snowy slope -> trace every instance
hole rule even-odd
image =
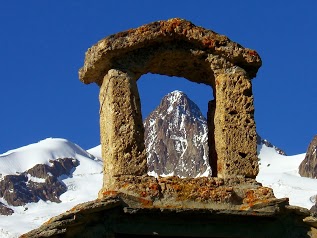
[[[290,204],[303,207],[310,209],[314,204],[314,197],[317,193],[317,180],[303,177],[300,177],[298,170],[299,165],[303,161],[305,157],[305,153],[297,155],[291,156],[287,156],[281,155],[276,152],[274,148],[270,148],[265,145],[258,146],[258,151],[259,163],[260,171],[256,179],[263,184],[263,186],[271,187],[273,190],[276,197],[279,198],[288,197]]]
[[[86,151],[88,152],[88,153],[92,155],[96,158],[97,158],[102,161],[101,146],[102,145],[98,145],[98,146],[92,148]]]
[[[25,171],[31,168],[37,164],[50,164],[49,160],[54,160],[58,158],[78,158],[83,163],[89,163],[86,165],[95,167],[95,163],[90,162],[95,158],[90,154],[86,151],[81,148],[77,145],[64,139],[58,139],[48,138],[37,143],[31,144],[17,149],[11,150],[5,153],[0,155],[0,172],[4,177],[4,175],[20,173]],[[92,170],[97,169],[95,168],[91,168]]]
[[[12,150],[0,155],[0,174],[4,175],[9,174],[19,173],[31,168],[37,164],[50,164],[49,160],[54,160],[65,157],[78,159],[80,163],[70,177],[64,176],[59,177],[68,187],[68,191],[60,196],[61,203],[45,202],[41,200],[37,203],[30,203],[24,206],[16,207],[10,206],[15,212],[10,216],[1,216],[0,229],[0,237],[17,237],[23,233],[40,226],[43,223],[53,216],[57,215],[67,210],[80,203],[96,199],[99,191],[102,185],[102,161],[90,154],[86,151],[71,142],[64,139],[54,139],[51,138],[17,149]],[[0,198],[0,202],[7,204],[5,200]]]

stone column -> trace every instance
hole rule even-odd
[[[144,129],[142,119],[140,100],[136,82],[136,77],[132,73],[123,71],[116,69],[111,69],[104,77],[100,90],[99,101],[100,99],[100,126],[102,153],[104,161],[104,174],[103,187],[99,195],[101,198],[104,191],[116,190],[115,185],[115,177],[122,175],[145,175],[147,172],[147,161],[144,143]]]
[[[258,160],[256,152],[256,130],[254,118],[254,108],[251,82],[248,76],[244,70],[236,66],[226,70],[225,73],[219,74],[215,78],[216,106],[214,119],[215,127],[215,145],[217,153],[217,167],[218,177],[225,178],[241,176],[245,177],[254,178],[258,175]]]

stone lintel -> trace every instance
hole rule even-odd
[[[135,52],[142,49],[154,46],[155,47],[163,45],[177,45],[183,42],[190,46],[190,51],[200,51],[205,53],[205,55],[212,54],[224,58],[232,64],[245,69],[249,74],[251,78],[255,77],[258,70],[262,63],[261,59],[256,51],[242,47],[240,44],[232,41],[227,37],[210,30],[197,26],[187,20],[176,18],[153,22],[145,25],[109,36],[101,40],[86,52],[84,65],[79,71],[79,77],[81,81],[87,84],[94,82],[100,85],[104,77],[104,73],[114,67],[117,59],[123,58],[131,52]],[[201,61],[205,62],[205,57],[201,56]]]

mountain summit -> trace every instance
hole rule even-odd
[[[173,91],[167,95],[161,100],[160,105],[144,120],[145,134],[145,144],[148,154],[148,170],[151,175],[172,175],[184,177],[211,176],[211,169],[208,160],[208,132],[207,121],[196,104],[188,98],[186,94],[180,91]]]

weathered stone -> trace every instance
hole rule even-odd
[[[119,67],[124,67],[129,66],[135,74],[140,76],[149,72],[163,74],[173,76],[181,76],[196,82],[212,85],[210,66],[204,61],[208,56],[212,55],[215,60],[213,63],[218,68],[222,68],[226,65],[237,65],[244,69],[249,73],[251,78],[255,76],[262,63],[260,58],[256,51],[245,48],[226,37],[210,30],[205,29],[183,19],[175,18],[166,21],[159,21],[144,25],[137,28],[111,35],[101,40],[87,51],[84,66],[80,69],[79,74],[80,80],[86,84],[95,82],[101,85],[105,74],[108,70]],[[126,65],[119,65],[125,61]],[[132,56],[138,56],[134,59]],[[127,62],[126,59],[132,60]]]
[[[147,173],[146,156],[144,141],[144,129],[143,127],[139,96],[135,76],[131,73],[127,73],[117,70],[111,69],[104,78],[100,91],[100,124],[101,134],[102,156],[104,159],[104,187],[111,189],[113,177],[132,174],[137,175],[142,175]]]
[[[253,179],[237,178],[224,179],[211,177],[189,178],[180,178],[175,176],[162,178],[163,177],[156,178],[149,176],[134,176],[129,175],[116,177],[114,191],[106,191],[101,195],[106,196],[120,194],[124,194],[132,196],[139,199],[139,206],[143,207],[176,208],[174,207],[189,208],[202,208],[219,209],[242,210],[247,210],[251,209],[255,206],[263,203],[267,205],[272,201],[276,201],[272,189],[264,187]]]
[[[308,237],[315,237],[316,232],[312,226],[315,226],[316,220],[310,217],[308,213],[302,211],[298,208],[287,206],[287,200],[283,199],[272,199],[258,203],[247,209],[233,209],[228,206],[226,210],[215,206],[190,208],[193,204],[188,203],[188,207],[176,206],[161,208],[146,202],[146,199],[125,194],[118,193],[97,200],[77,205],[69,211],[53,218],[46,222],[40,227],[21,236],[21,238],[26,238],[30,237],[34,238],[45,237],[55,238],[62,237],[93,237],[97,238],[101,237],[114,238],[112,237],[131,236],[136,237],[140,236],[181,237],[245,237],[250,238],[257,237],[261,238],[268,237],[283,237],[287,238]],[[168,179],[165,183],[173,186],[173,179]],[[231,191],[230,186],[226,190]],[[143,181],[147,180],[143,177]]]
[[[145,163],[143,130],[138,91],[135,81],[142,75],[150,72],[165,75],[182,77],[197,83],[203,83],[212,87],[215,95],[215,108],[213,117],[209,119],[209,126],[214,135],[210,134],[210,164],[216,164],[214,175],[224,178],[238,176],[255,178],[258,172],[256,149],[256,133],[253,113],[254,113],[251,78],[255,77],[261,63],[259,55],[253,50],[247,49],[223,36],[195,25],[185,20],[176,18],[165,21],[155,22],[107,37],[96,44],[87,51],[84,65],[79,72],[80,80],[85,83],[95,82],[101,86],[100,96],[101,110],[100,116],[101,132],[101,142],[104,157],[107,161],[104,168],[105,178],[103,191],[110,190],[115,177],[122,175],[141,175],[146,173]]]
[[[231,71],[216,77],[216,85],[215,89],[216,107],[214,117],[215,130],[214,133],[215,147],[217,154],[217,168],[218,176],[226,178],[242,175],[253,178],[258,174],[258,165],[256,149],[257,148],[256,139],[257,138],[256,133],[254,117],[254,109],[251,82],[243,70]]]

